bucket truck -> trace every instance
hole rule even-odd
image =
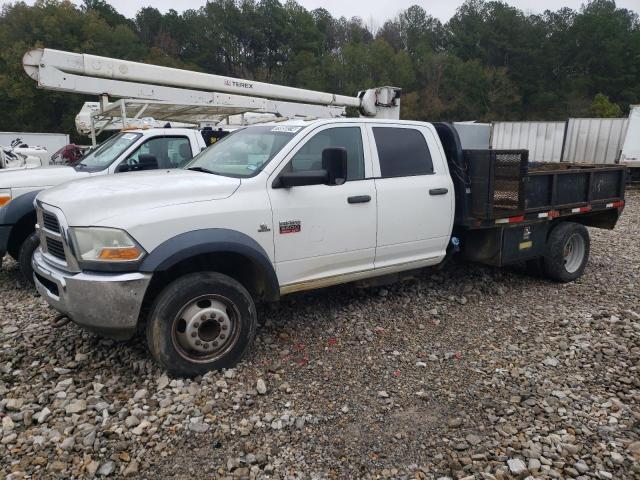
[[[391,87],[375,88],[360,92],[353,97],[140,63],[86,54],[74,53],[44,48],[28,51],[23,58],[24,71],[43,89],[99,96],[99,109],[89,116],[89,128],[94,146],[101,130],[119,122],[123,130],[95,149],[75,166],[53,166],[28,170],[0,172],[0,259],[7,253],[18,261],[25,279],[32,281],[31,257],[40,242],[35,234],[36,215],[33,202],[39,191],[73,180],[123,172],[181,167],[192,157],[226,133],[215,130],[200,131],[189,128],[132,128],[144,117],[152,117],[157,121],[195,125],[218,123],[233,115],[272,114],[279,120],[343,117],[347,107],[355,107],[364,117],[399,119],[401,89]]]

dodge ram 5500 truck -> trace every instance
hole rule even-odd
[[[239,129],[195,157],[184,169],[134,173],[75,181],[42,192],[36,197],[38,229],[42,245],[33,256],[36,288],[53,307],[84,328],[113,338],[129,338],[144,324],[151,354],[173,375],[191,376],[237,364],[252,342],[257,326],[255,302],[277,300],[284,294],[407,271],[438,264],[457,251],[470,260],[498,266],[524,262],[556,281],[569,282],[581,276],[587,263],[590,243],[586,225],[613,229],[624,206],[624,168],[619,166],[529,165],[526,151],[462,150],[452,125],[390,120],[336,119],[286,122]]]
[[[75,167],[65,166],[53,166],[22,170],[0,171],[0,262],[7,252],[19,263],[21,272],[26,280],[32,282],[31,257],[39,242],[38,237],[35,233],[36,216],[33,201],[39,191],[72,180],[122,172],[155,169],[159,168],[163,169],[180,167],[207,146],[200,131],[191,129],[167,128],[125,130],[111,137],[84,158]],[[76,197],[75,201],[82,203],[82,197]]]

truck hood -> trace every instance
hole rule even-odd
[[[80,172],[69,166],[46,166],[48,167],[27,168],[0,170],[0,188],[46,187],[51,186],[58,185],[65,182],[77,179],[86,178],[90,175],[88,172]]]
[[[177,170],[160,170],[145,172],[135,172],[101,176],[72,182],[43,191],[37,196],[37,200],[59,208],[63,211],[70,226],[90,226],[112,217],[128,215],[135,211],[159,208],[166,206],[221,199],[226,198],[233,194],[240,184],[240,179],[179,169]]]

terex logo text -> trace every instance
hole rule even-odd
[[[227,86],[230,86],[242,88],[251,89],[254,87],[251,83],[233,80],[229,79],[225,79],[223,83]]]

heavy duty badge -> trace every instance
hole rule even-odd
[[[301,231],[301,221],[297,220],[288,221],[280,222],[279,225],[280,234],[297,233]]]

